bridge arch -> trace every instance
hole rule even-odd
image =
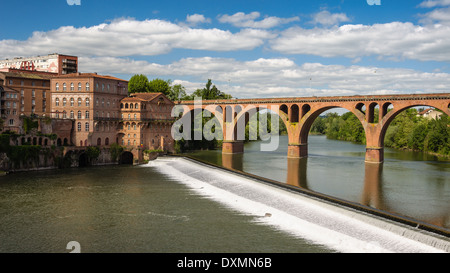
[[[450,104],[446,109],[438,105],[431,103],[427,103],[425,104],[416,104],[404,106],[394,110],[394,109],[387,114],[383,119],[381,124],[383,125],[380,131],[378,138],[378,142],[377,144],[381,147],[385,146],[384,145],[384,141],[387,130],[394,119],[403,112],[411,108],[423,106],[432,107],[441,111],[448,116],[450,116],[450,108],[449,110]]]

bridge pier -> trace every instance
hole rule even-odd
[[[365,162],[370,163],[383,163],[384,159],[384,148],[382,147],[366,147],[366,149]]]
[[[230,154],[243,153],[244,151],[244,142],[242,141],[228,141],[224,140],[222,146],[222,153],[226,154]]]
[[[303,144],[289,144],[288,149],[288,158],[303,158],[308,156],[308,148],[307,143]]]

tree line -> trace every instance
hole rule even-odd
[[[212,84],[212,80],[208,79],[207,83],[206,83],[204,88],[198,89],[188,96],[185,87],[180,84],[172,85],[172,80],[165,80],[157,78],[150,81],[147,76],[140,74],[136,74],[130,78],[128,85],[129,94],[134,93],[150,92],[153,93],[162,93],[172,101],[185,100],[193,100],[198,97],[204,100],[217,99],[229,99],[233,97],[228,94],[221,92],[216,86]]]
[[[385,147],[418,151],[427,152],[441,155],[450,156],[450,118],[444,114],[437,119],[431,119],[423,117],[417,114],[421,111],[415,108],[410,108],[399,114],[390,124],[386,132],[384,141]],[[329,113],[316,119],[312,126],[310,133],[315,134],[322,134],[327,136],[327,138],[354,142],[354,143],[365,144],[366,142],[364,129],[361,123],[352,112],[348,112],[342,115],[334,113]]]

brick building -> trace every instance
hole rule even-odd
[[[174,146],[174,142],[171,136],[171,128],[173,121],[171,114],[174,103],[161,93],[135,93],[129,97],[122,99],[120,105],[122,121],[120,124],[119,136],[120,134],[120,144],[129,147],[137,147],[146,150],[156,150],[173,151]]]
[[[8,72],[0,72],[0,97],[1,117],[4,122],[4,127],[13,131],[20,132],[20,116],[40,116],[42,117],[49,116],[50,112],[50,107],[49,103],[51,95],[50,94],[50,80],[53,74],[45,73],[35,73],[27,71],[16,70],[12,70]]]
[[[74,132],[71,143],[76,146],[107,145],[114,142],[118,142],[116,128],[118,127],[120,119],[120,100],[127,96],[128,92],[128,85],[127,81],[113,77],[98,75],[95,73],[76,73],[56,76],[51,79],[51,109],[52,107],[51,117],[56,119],[60,118],[74,120]]]

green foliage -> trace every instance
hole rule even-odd
[[[404,111],[397,116],[391,123],[386,132],[384,142],[385,147],[389,147],[399,149],[407,149],[434,153],[444,155],[450,155],[450,118],[444,114],[438,120],[422,118],[417,116],[418,111],[413,108]],[[318,117],[312,126],[311,133],[325,134],[328,138],[349,141],[365,144],[365,132],[360,122],[350,111],[340,116],[335,113],[328,114],[324,117]]]
[[[25,163],[29,161],[30,160],[36,161],[39,159],[39,155],[41,150],[41,146],[37,145],[23,145],[21,146],[10,146],[7,153],[8,158],[17,165],[21,162]]]
[[[186,97],[185,99],[188,100],[192,100],[196,98],[196,97],[200,97],[203,100],[224,99],[231,99],[232,97],[231,95],[224,93],[217,89],[217,88],[214,84],[213,86],[211,79],[208,79],[208,81],[203,89],[198,89],[191,95]]]
[[[30,133],[32,129],[37,129],[39,124],[38,125],[38,121],[32,118],[28,117],[24,117],[22,118],[23,122],[23,128],[26,134]]]
[[[117,160],[118,162],[119,157],[122,153],[124,150],[124,148],[120,145],[116,143],[112,143],[110,146],[110,152],[112,161],[116,162]]]
[[[148,84],[149,82],[147,76],[141,74],[137,74],[133,76],[129,79],[128,86],[129,93],[133,93],[148,92]]]
[[[89,160],[97,159],[99,157],[100,153],[100,149],[96,146],[89,146],[88,148],[87,146],[86,153],[87,157],[88,155]]]
[[[148,82],[147,88],[148,92],[155,93],[162,93],[166,95],[168,95],[170,92],[170,85],[171,81],[165,81],[161,79],[158,78]]]

